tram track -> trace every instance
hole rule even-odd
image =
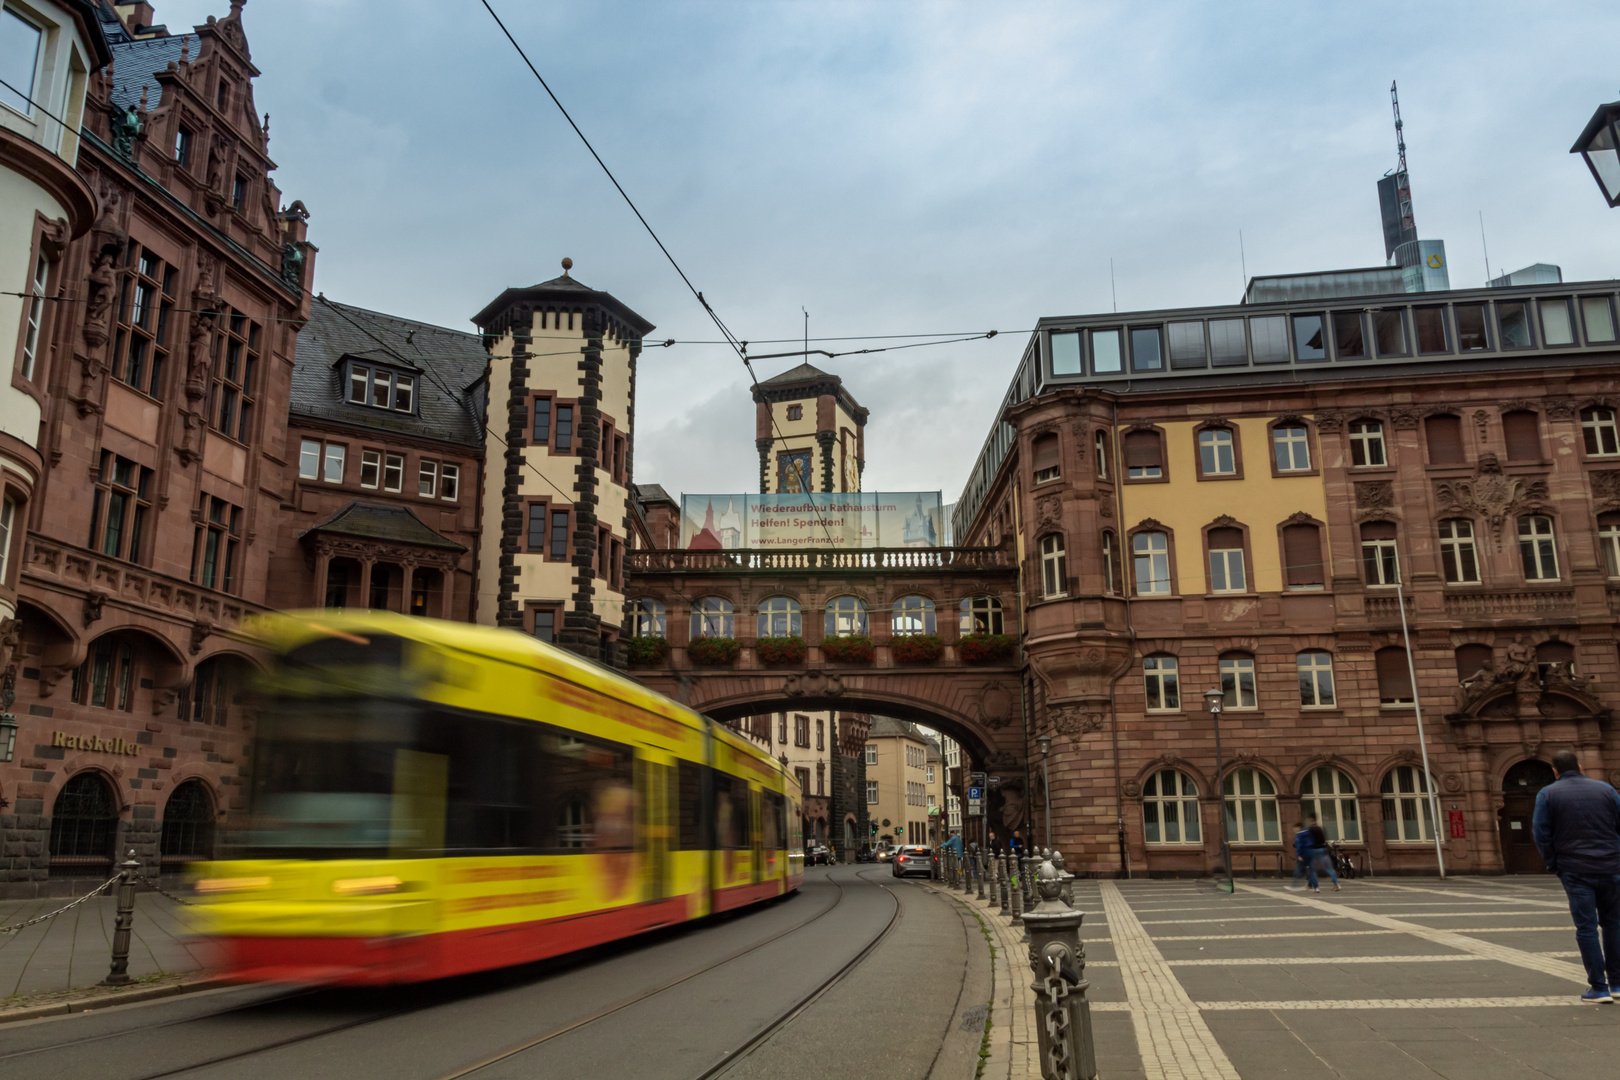
[[[808,927],[832,913],[843,902],[846,892],[843,883],[829,881],[837,890],[834,900],[815,914],[747,946],[730,951],[718,959],[601,1008],[584,1017],[443,1075],[435,1080],[447,1080],[467,1076],[591,1024],[743,958]],[[217,1066],[243,1062],[258,1056],[431,1009],[445,1003],[442,995],[428,1000],[424,997],[397,1008],[389,1008],[237,1050],[125,1077],[118,1080],[163,1080]],[[136,1029],[108,1032],[0,1054],[0,1062],[31,1058],[72,1047],[117,1040],[236,1015],[249,1015],[323,992],[326,988],[305,986],[266,998]],[[569,968],[601,955],[599,947],[565,959]],[[838,978],[876,945],[876,940],[853,961],[840,970]],[[415,996],[429,983],[395,990]],[[750,1048],[764,1039],[762,1034],[749,1041]],[[748,912],[744,910],[719,916],[725,919]],[[894,920],[893,916],[878,939],[885,935]],[[616,944],[636,944],[634,938]]]

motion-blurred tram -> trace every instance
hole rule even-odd
[[[215,941],[226,973],[237,980],[313,980],[352,984],[412,982],[533,961],[785,895],[802,882],[801,791],[780,763],[733,732],[621,675],[520,633],[377,612],[318,611],[267,616],[256,629],[276,659],[253,693],[256,719],[249,769],[247,809],[221,860],[194,870],[193,928]]]

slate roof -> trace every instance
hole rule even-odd
[[[679,506],[678,501],[668,494],[662,486],[657,484],[633,484],[633,489],[636,501],[644,507],[652,503],[666,502]]]
[[[764,386],[779,385],[821,379],[839,379],[806,362],[764,381],[760,384]]]
[[[552,303],[581,306],[598,305],[634,336],[643,336],[652,332],[656,327],[611,294],[594,289],[569,276],[566,270],[562,276],[524,288],[507,288],[471,319],[474,324],[491,332],[496,332],[509,308],[520,303],[542,307]]]
[[[147,87],[147,110],[155,110],[161,102],[162,89],[155,75],[165,70],[171,61],[178,63],[184,46],[191,60],[197,59],[200,47],[200,37],[194,33],[144,39],[132,39],[122,23],[105,2],[98,5],[97,16],[111,52],[113,81],[110,97],[113,104],[127,108],[139,105],[143,84]]]
[[[443,536],[425,524],[407,507],[397,505],[364,503],[356,499],[322,522],[310,528],[300,537],[318,533],[339,535],[462,552],[468,550],[465,546]]]
[[[874,714],[870,719],[868,739],[879,737],[903,737],[919,741],[924,739],[912,723]]]
[[[487,356],[479,334],[452,330],[328,300],[322,295],[312,304],[309,321],[298,333],[289,409],[290,415],[413,437],[431,439],[482,448],[480,391]],[[407,371],[418,371],[416,416],[346,402],[343,357],[369,360]]]
[[[867,409],[859,405],[842,381],[841,377],[824,371],[806,361],[777,375],[760,382],[751,389],[755,402],[780,402],[806,399],[826,393],[834,394],[858,423],[864,424],[869,414]]]

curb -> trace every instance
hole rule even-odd
[[[154,1000],[186,993],[217,988],[231,985],[225,980],[214,975],[190,981],[124,990],[111,989],[107,991],[45,1004],[20,1006],[0,1010],[0,1025],[39,1018],[93,1011],[103,1008]]]

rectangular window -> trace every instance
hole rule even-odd
[[[1133,431],[1125,434],[1123,450],[1128,477],[1132,479],[1154,479],[1162,477],[1162,442],[1157,431]]]
[[[191,573],[191,581],[206,588],[234,592],[237,585],[237,556],[242,520],[242,510],[206,493],[199,497],[203,521],[195,531]]]
[[[370,369],[361,365],[354,365],[351,369],[349,402],[357,404],[366,404],[370,374]]]
[[[1407,654],[1404,648],[1391,647],[1378,650],[1375,655],[1375,668],[1379,688],[1380,704],[1387,706],[1403,706],[1413,704],[1414,694]]]
[[[1274,461],[1278,472],[1303,471],[1310,471],[1311,467],[1308,432],[1304,426],[1278,426],[1273,428]]]
[[[151,515],[150,500],[154,471],[108,451],[103,450],[93,495],[90,547],[105,556],[139,562],[143,554],[143,535]]]
[[[363,488],[375,489],[379,486],[381,471],[381,452],[374,450],[362,450],[360,484]]]
[[[1490,347],[1486,323],[1486,310],[1484,304],[1458,304],[1453,309],[1459,350],[1463,352],[1480,351],[1487,351]]]
[[[322,444],[317,440],[303,439],[300,445],[300,457],[299,476],[303,479],[318,479],[319,473]]]
[[[1447,336],[1444,307],[1417,307],[1412,309],[1419,354],[1432,354],[1450,352]]]
[[[1385,446],[1381,423],[1376,421],[1358,421],[1350,425],[1350,438],[1352,453],[1352,465],[1356,467],[1381,467],[1386,465]]]
[[[0,101],[25,116],[33,116],[33,107],[30,101],[35,89],[35,81],[43,35],[41,30],[7,8],[0,12],[0,77],[11,86],[0,85]]]
[[[532,444],[538,446],[549,446],[551,435],[551,400],[543,398],[535,398],[533,405]]]
[[[134,257],[137,249],[131,245],[131,267],[123,284],[117,311],[117,323],[109,358],[112,377],[143,393],[155,397],[162,397],[162,381],[168,357],[167,322],[173,306],[167,298],[174,288],[174,273],[152,251],[141,249],[138,258]],[[233,414],[238,403],[232,400]]]
[[[1332,316],[1336,358],[1340,360],[1362,359],[1368,356],[1365,339],[1363,321],[1360,312],[1334,312]]]
[[[1246,366],[1248,362],[1248,351],[1244,320],[1238,319],[1211,319],[1208,324],[1212,364],[1217,367]]]
[[[1295,352],[1297,360],[1302,363],[1315,362],[1325,360],[1327,355],[1324,337],[1322,315],[1297,315],[1292,317]]]
[[[1138,372],[1162,371],[1164,364],[1161,343],[1161,332],[1159,326],[1130,328],[1132,370]]]
[[[1559,576],[1554,541],[1553,521],[1550,517],[1539,515],[1521,517],[1518,522],[1518,532],[1522,564],[1526,580],[1556,580]]]
[[[1179,694],[1178,663],[1175,657],[1148,657],[1143,660],[1147,712],[1180,711]]]
[[[556,621],[556,609],[544,608],[538,608],[533,610],[533,636],[541,641],[550,643],[555,641]]]
[[[866,800],[868,805],[875,805],[879,802],[878,781],[866,781]]]
[[[1243,553],[1240,548],[1226,548],[1209,551],[1210,573],[1210,591],[1216,593],[1232,592],[1241,593],[1246,591]]]
[[[1472,521],[1465,519],[1448,519],[1440,523],[1441,554],[1444,579],[1449,583],[1476,583],[1480,582]]]
[[[9,560],[13,531],[16,515],[16,502],[9,497],[0,502],[0,586],[9,582]]]
[[[1204,368],[1207,364],[1207,354],[1204,332],[1204,323],[1200,321],[1170,322],[1166,327],[1171,369],[1191,369]]]
[[[573,449],[572,441],[573,437],[573,422],[574,410],[572,406],[558,405],[556,409],[556,450],[560,453],[571,453]]]
[[[568,557],[568,523],[569,515],[567,511],[553,510],[550,515],[550,558],[554,561],[566,561]]]
[[[1520,348],[1528,348],[1534,345],[1531,331],[1529,305],[1524,302],[1500,302],[1497,304],[1498,328],[1503,349]]]
[[[1439,414],[1425,418],[1424,425],[1430,464],[1458,464],[1467,462],[1463,436],[1461,418],[1454,415]]]
[[[233,209],[241,211],[246,198],[248,183],[246,178],[239,175],[233,180],[232,197],[231,201]]]
[[[1308,708],[1332,708],[1336,703],[1334,688],[1331,656],[1324,652],[1308,652],[1297,655],[1297,666],[1301,705]]]
[[[1616,338],[1615,325],[1611,306],[1607,297],[1582,297],[1580,302],[1586,334],[1586,342],[1590,344],[1614,342]]]
[[[1046,598],[1055,598],[1067,595],[1066,572],[1066,555],[1062,537],[1052,533],[1041,540],[1041,554],[1043,594]]]
[[[1105,531],[1102,535],[1102,545],[1105,593],[1109,595],[1117,595],[1119,591],[1120,572],[1119,561],[1119,553],[1116,549],[1114,536],[1112,532]]]
[[[1361,526],[1362,553],[1366,584],[1370,586],[1385,586],[1399,584],[1398,557],[1396,547],[1396,526],[1389,522],[1370,522]]]
[[[1252,339],[1255,364],[1287,364],[1290,359],[1286,316],[1252,317],[1249,326]]]
[[[256,379],[260,341],[260,325],[233,308],[228,319],[221,319],[214,373],[215,428],[223,434],[246,444],[251,436],[256,392]]]
[[[1615,410],[1595,406],[1581,411],[1580,416],[1584,447],[1588,456],[1614,456],[1620,453],[1620,428],[1617,424]]]
[[[878,762],[878,752],[875,746],[869,745],[865,747],[865,764],[868,766],[875,766]]]
[[[442,465],[440,479],[440,498],[447,501],[457,501],[459,497],[459,466],[447,463]]]
[[[184,127],[178,127],[174,147],[174,159],[181,168],[185,168],[190,164],[191,150],[193,138],[192,132]]]
[[[794,742],[796,746],[808,748],[810,744],[809,731],[809,717],[802,714],[796,714],[794,720]]]
[[[1378,357],[1395,357],[1408,355],[1409,351],[1406,340],[1404,320],[1401,309],[1373,311],[1374,338]]]
[[[1562,299],[1540,301],[1539,306],[1541,315],[1543,343],[1547,346],[1566,346],[1574,344],[1573,326],[1570,314],[1569,301]]]
[[[1236,475],[1234,434],[1229,430],[1219,428],[1205,429],[1198,434],[1199,458],[1201,471],[1205,476]]]
[[[1227,657],[1219,660],[1219,673],[1225,708],[1239,710],[1256,708],[1255,663],[1251,657]]]
[[[1119,373],[1123,371],[1121,337],[1121,331],[1115,330],[1093,330],[1091,334],[1093,373],[1098,374],[1108,374]]]
[[[1168,595],[1171,591],[1168,552],[1168,536],[1163,532],[1141,532],[1132,537],[1133,565],[1137,593],[1141,595]]]
[[[408,413],[413,411],[414,394],[414,376],[405,375],[401,374],[395,378],[393,408],[394,410]]]
[[[528,507],[527,540],[527,550],[531,552],[543,553],[545,549],[546,535],[546,521],[547,505],[543,503],[531,503]]]
[[[436,498],[438,478],[438,466],[436,462],[424,460],[419,463],[419,473],[418,484],[420,497],[429,498]]]
[[[41,337],[48,277],[49,264],[44,255],[39,255],[36,260],[33,278],[31,282],[22,360],[22,377],[32,382],[36,369],[38,347]]]
[[[1537,414],[1527,410],[1516,410],[1503,414],[1502,422],[1508,461],[1539,461],[1542,457],[1542,448]]]
[[[1620,578],[1620,522],[1609,520],[1600,523],[1599,538],[1608,577],[1612,579]]]
[[[1078,375],[1082,373],[1080,350],[1080,335],[1076,332],[1053,332],[1050,337],[1052,372],[1054,376],[1069,375]]]
[[[340,444],[327,444],[325,450],[323,476],[324,480],[329,483],[342,483],[344,479],[346,447]]]
[[[384,460],[383,476],[384,490],[390,492],[402,492],[404,469],[404,456],[397,454],[386,454]]]

